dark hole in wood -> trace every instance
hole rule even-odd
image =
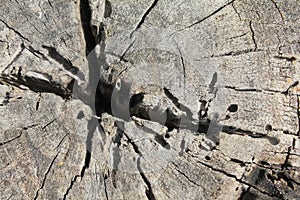
[[[236,104],[232,104],[228,107],[228,111],[231,112],[237,112],[238,108],[238,105]]]
[[[273,130],[271,124],[270,126],[269,124],[265,126],[265,130],[270,131],[272,131]]]

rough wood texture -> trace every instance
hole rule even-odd
[[[71,1],[55,0],[40,1],[8,0],[0,3],[0,93],[0,156],[0,191],[1,199],[214,199],[300,199],[300,148],[299,115],[300,87],[298,83],[300,76],[300,2],[296,0],[279,1],[273,0],[254,1],[242,0],[227,1],[183,0],[124,1],[116,0],[75,0]]]

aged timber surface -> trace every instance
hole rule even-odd
[[[300,2],[296,0],[279,1],[275,0],[252,1],[246,0],[222,0],[218,1],[198,0],[154,0],[150,1],[90,0],[48,0],[42,1],[8,0],[0,3],[0,191],[0,199],[190,199],[300,199],[300,156],[299,105],[300,99]]]

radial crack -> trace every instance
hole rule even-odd
[[[90,22],[91,22],[91,9],[89,5],[89,0],[80,0],[80,11],[81,23],[84,35],[84,37],[86,45],[86,56],[95,48],[96,44],[96,39],[93,33]]]
[[[14,32],[20,37],[25,40],[29,42],[31,42],[29,39],[24,36],[18,31],[12,27],[7,24],[4,20],[0,19],[0,21],[4,24],[5,24],[6,27]]]
[[[240,15],[240,14],[237,9],[234,5],[234,2],[232,2],[232,6],[235,12],[238,16],[240,20],[241,22],[242,20],[242,19]]]
[[[21,73],[21,67],[17,75],[13,75],[9,76],[5,75],[0,75],[0,82],[1,82],[18,87],[24,91],[24,86],[28,87],[25,89],[29,89],[35,92],[52,93],[57,95],[63,98],[64,99],[69,99],[71,95],[71,91],[67,88],[65,88],[58,84],[53,82],[52,81],[48,82],[42,79],[40,79],[33,77],[27,76],[23,77]]]
[[[271,0],[272,4],[273,3],[277,10],[280,16],[283,23],[284,24],[285,23],[283,15],[276,2],[274,1],[276,0]]]
[[[202,187],[202,186],[198,184],[189,177],[184,173],[183,172],[179,170],[179,166],[177,165],[173,162],[171,163],[175,166],[175,170],[186,178],[188,181],[197,186]]]
[[[297,135],[300,136],[300,97],[298,94],[297,96],[297,110],[298,124],[298,130]]]
[[[75,181],[76,183],[77,178],[81,176],[79,175],[75,175],[73,179],[72,179],[70,184],[65,193],[63,197],[63,200],[66,200],[67,196],[68,196],[69,192],[72,188],[74,184]]]
[[[146,195],[148,199],[149,200],[154,200],[156,199],[153,193],[151,184],[150,182],[145,175],[145,174],[142,169],[140,165],[140,158],[141,158],[140,156],[137,160],[137,168],[140,174],[140,175],[142,178],[147,187],[146,191]]]
[[[64,69],[70,72],[74,75],[78,77],[81,80],[85,80],[85,76],[84,76],[83,72],[80,71],[78,67],[74,66],[70,60],[66,58],[65,58],[59,53],[55,47],[43,45],[41,46],[48,51],[48,55],[53,59],[64,67]]]
[[[27,49],[27,47],[25,48],[35,56],[39,58],[43,58],[41,59],[46,60],[50,62],[48,58],[41,52],[35,49],[31,46],[30,45]]]
[[[222,6],[216,10],[212,12],[212,13],[197,21],[180,30],[180,31],[191,28],[192,27],[202,22],[216,14],[222,10],[229,5],[230,5],[236,0],[233,0],[228,3]]]
[[[264,89],[250,88],[238,88],[234,86],[223,86],[227,89],[231,89],[239,92],[254,92],[270,94],[276,94],[274,93],[280,94],[287,95],[287,94],[291,96],[296,96],[298,95],[289,92],[289,91],[292,87],[296,87],[293,85],[295,84],[298,82],[296,82],[292,85],[290,86],[289,87],[287,90],[283,91],[268,89]]]
[[[159,0],[154,0],[150,6],[143,15],[141,19],[139,21],[134,30],[130,33],[130,37],[132,37],[133,33],[137,31],[141,26],[144,22],[146,18],[154,7],[157,5],[158,1]]]
[[[4,145],[13,141],[21,137],[22,135],[22,130],[19,135],[13,138],[3,142],[0,142],[0,146]]]
[[[255,37],[255,33],[252,25],[252,21],[250,21],[249,24],[252,35],[252,40],[254,44],[255,48],[254,49],[255,52],[257,49],[257,45]]]
[[[54,158],[52,160],[44,176],[44,178],[40,187],[37,191],[35,196],[34,199],[35,200],[38,198],[39,191],[42,190],[45,184],[47,177],[47,176],[49,173],[55,161],[58,156],[58,153],[59,155],[60,151],[58,151]]]
[[[241,179],[236,177],[236,176],[225,171],[221,169],[216,168],[206,163],[199,161],[196,162],[212,170],[213,171],[220,173],[226,176],[234,179],[240,183],[244,184],[250,187],[251,187],[261,193],[269,196],[270,197],[274,197],[281,198],[281,196],[276,194],[271,194],[267,192],[262,190],[258,187],[255,185]]]
[[[104,175],[104,173],[102,174],[103,176],[104,188],[106,200],[109,200],[108,195],[106,181],[107,177],[108,176]]]
[[[13,58],[11,59],[10,60],[10,61],[7,65],[2,72],[2,73],[6,71],[17,59],[21,56],[25,48],[25,45],[22,43],[21,42],[20,49],[20,50],[15,53],[14,54]]]

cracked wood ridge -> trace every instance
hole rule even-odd
[[[177,0],[129,1],[111,0],[84,0],[64,1],[60,0],[34,1],[17,0],[1,2],[0,7],[0,156],[0,199],[196,199],[290,199],[300,199],[300,34],[300,2],[293,0],[282,1],[274,0],[253,1],[245,0],[195,1]]]

